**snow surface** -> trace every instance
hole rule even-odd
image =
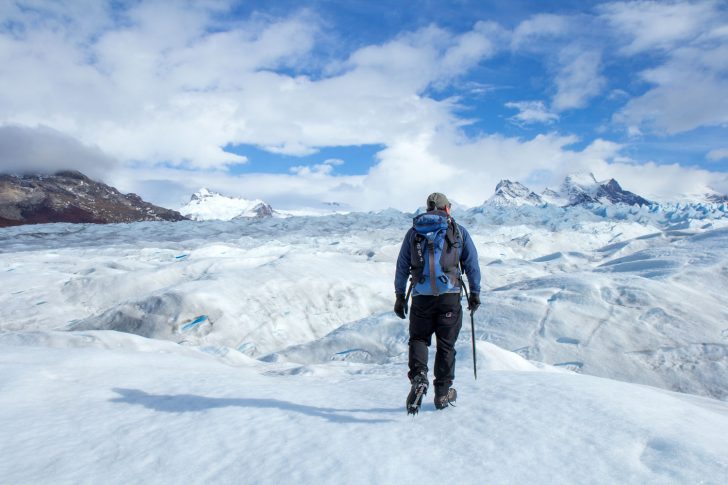
[[[0,398],[0,468],[5,483],[96,483],[152,482],[157,483],[569,483],[722,483],[728,471],[728,403],[577,374],[520,369],[529,365],[517,356],[483,343],[481,352],[493,359],[483,361],[479,381],[472,381],[466,360],[460,367],[458,406],[437,412],[428,398],[417,418],[405,416],[402,403],[407,385],[403,380],[404,364],[377,366],[339,362],[308,366],[239,362],[229,366],[205,353],[174,344],[106,331],[102,332],[48,332],[0,335],[0,377],[4,386]]]
[[[407,324],[392,314],[394,263],[412,215],[390,210],[379,213],[201,222],[24,226],[0,230],[0,434],[0,481],[10,483],[138,482],[275,483],[291,479],[309,483],[443,483],[524,483],[724,483],[728,472],[728,332],[728,210],[725,204],[680,204],[644,207],[486,206],[454,212],[457,220],[469,229],[478,250],[484,279],[481,310],[474,314],[480,379],[473,381],[469,321],[458,340],[458,406],[438,413],[429,399],[416,419],[405,415]]]

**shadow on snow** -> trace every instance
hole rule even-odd
[[[343,413],[402,413],[404,408],[339,409],[310,406],[274,399],[244,398],[215,398],[188,394],[168,395],[153,395],[137,389],[114,388],[113,391],[121,396],[109,400],[113,402],[140,405],[155,411],[173,413],[195,412],[224,407],[246,407],[279,409],[283,411],[295,412],[339,423],[381,423],[393,421],[390,419],[363,419],[348,415]]]

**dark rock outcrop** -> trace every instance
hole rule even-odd
[[[62,171],[52,175],[0,175],[0,227],[28,224],[63,222],[74,223],[124,223],[142,221],[179,221],[187,218],[175,211],[156,206],[144,201],[136,194],[122,194],[116,189],[105,184],[94,181],[78,171]]]
[[[728,202],[728,195],[722,194],[709,194],[707,195],[706,196],[706,200],[711,203],[714,203],[719,204]]]
[[[612,178],[606,183],[601,184],[597,194],[598,199],[606,199],[613,203],[621,203],[629,205],[650,205],[652,202],[630,191],[623,190],[617,181]]]
[[[259,218],[272,217],[274,213],[274,211],[271,205],[266,203],[260,203],[253,208],[253,210]]]

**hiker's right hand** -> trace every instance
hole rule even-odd
[[[407,308],[405,298],[405,296],[401,294],[396,294],[396,301],[394,307],[394,313],[402,319],[406,319],[405,315],[407,314]]]
[[[478,309],[481,303],[480,298],[478,293],[471,293],[468,300],[468,310],[469,310],[473,313]]]

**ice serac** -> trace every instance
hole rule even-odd
[[[180,213],[148,203],[135,194],[123,194],[113,187],[91,179],[77,171],[62,171],[52,175],[0,175],[0,227],[30,224],[65,222],[72,223],[126,223],[144,221],[177,221],[186,219]]]
[[[507,180],[502,180],[496,185],[495,193],[487,202],[488,204],[502,206],[540,205],[544,204],[544,200],[538,195],[520,183]]]
[[[262,218],[274,216],[274,210],[270,205],[261,200],[250,200],[241,198],[225,196],[219,193],[214,192],[202,187],[199,191],[192,195],[190,201],[180,209],[180,212],[191,219],[200,221],[209,220],[220,220],[227,221],[240,218]]]

